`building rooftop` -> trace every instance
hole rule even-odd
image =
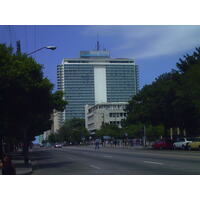
[[[97,50],[95,51],[80,51],[80,58],[95,58],[99,59],[104,58],[110,58],[110,52],[105,50]]]
[[[65,64],[72,63],[76,64],[77,63],[83,63],[81,64],[88,63],[101,63],[99,62],[103,63],[101,62],[106,63],[110,63],[115,64],[119,63],[123,64],[121,63],[128,64],[134,64],[134,60],[133,59],[123,58],[115,58],[117,59],[109,58],[100,59],[94,58],[64,58],[62,63]]]

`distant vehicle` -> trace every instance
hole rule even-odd
[[[55,146],[53,147],[58,148],[62,148],[62,145],[60,144],[55,144]]]
[[[152,148],[157,149],[172,149],[173,145],[173,142],[170,140],[161,140],[159,141],[158,141],[152,144]]]
[[[189,139],[185,138],[180,138],[178,139],[177,140],[173,145],[173,148],[176,149],[186,149],[187,148],[187,144],[193,141],[192,140],[190,137],[190,139],[188,138]]]
[[[187,144],[187,149],[189,150],[196,149],[200,150],[200,137],[196,138],[195,137],[192,141]]]

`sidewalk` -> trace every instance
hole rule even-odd
[[[145,147],[141,145],[136,145],[132,146],[128,145],[130,146],[115,145],[117,146],[113,145],[107,144],[103,146],[101,145],[100,144],[100,148],[109,149],[120,149],[127,150],[125,149],[130,150],[139,150],[152,149],[151,146],[147,146]],[[89,144],[91,145],[87,145],[84,147],[94,148],[94,144]]]
[[[32,167],[32,163],[30,159],[29,164],[27,167],[24,163],[24,159],[23,156],[21,152],[16,152],[18,153],[13,153],[11,154],[12,158],[12,162],[16,170],[16,175],[29,175],[31,174],[33,170]],[[2,172],[0,168],[0,175],[2,175]]]

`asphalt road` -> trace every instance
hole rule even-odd
[[[93,146],[89,147],[64,147],[60,149],[50,148],[40,148],[33,150],[32,154],[33,168],[33,175],[195,175],[200,174],[200,152],[196,151],[176,151],[141,149],[126,149],[104,148],[100,148],[99,150],[95,150]]]

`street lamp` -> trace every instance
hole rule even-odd
[[[144,123],[143,136],[143,146],[146,147],[146,127]],[[138,104],[142,104],[144,102],[142,101],[136,101],[135,99],[135,103]]]
[[[47,49],[54,50],[56,49],[56,46],[46,46],[41,48],[40,48],[34,51],[27,54],[28,56],[39,51],[43,49]]]

